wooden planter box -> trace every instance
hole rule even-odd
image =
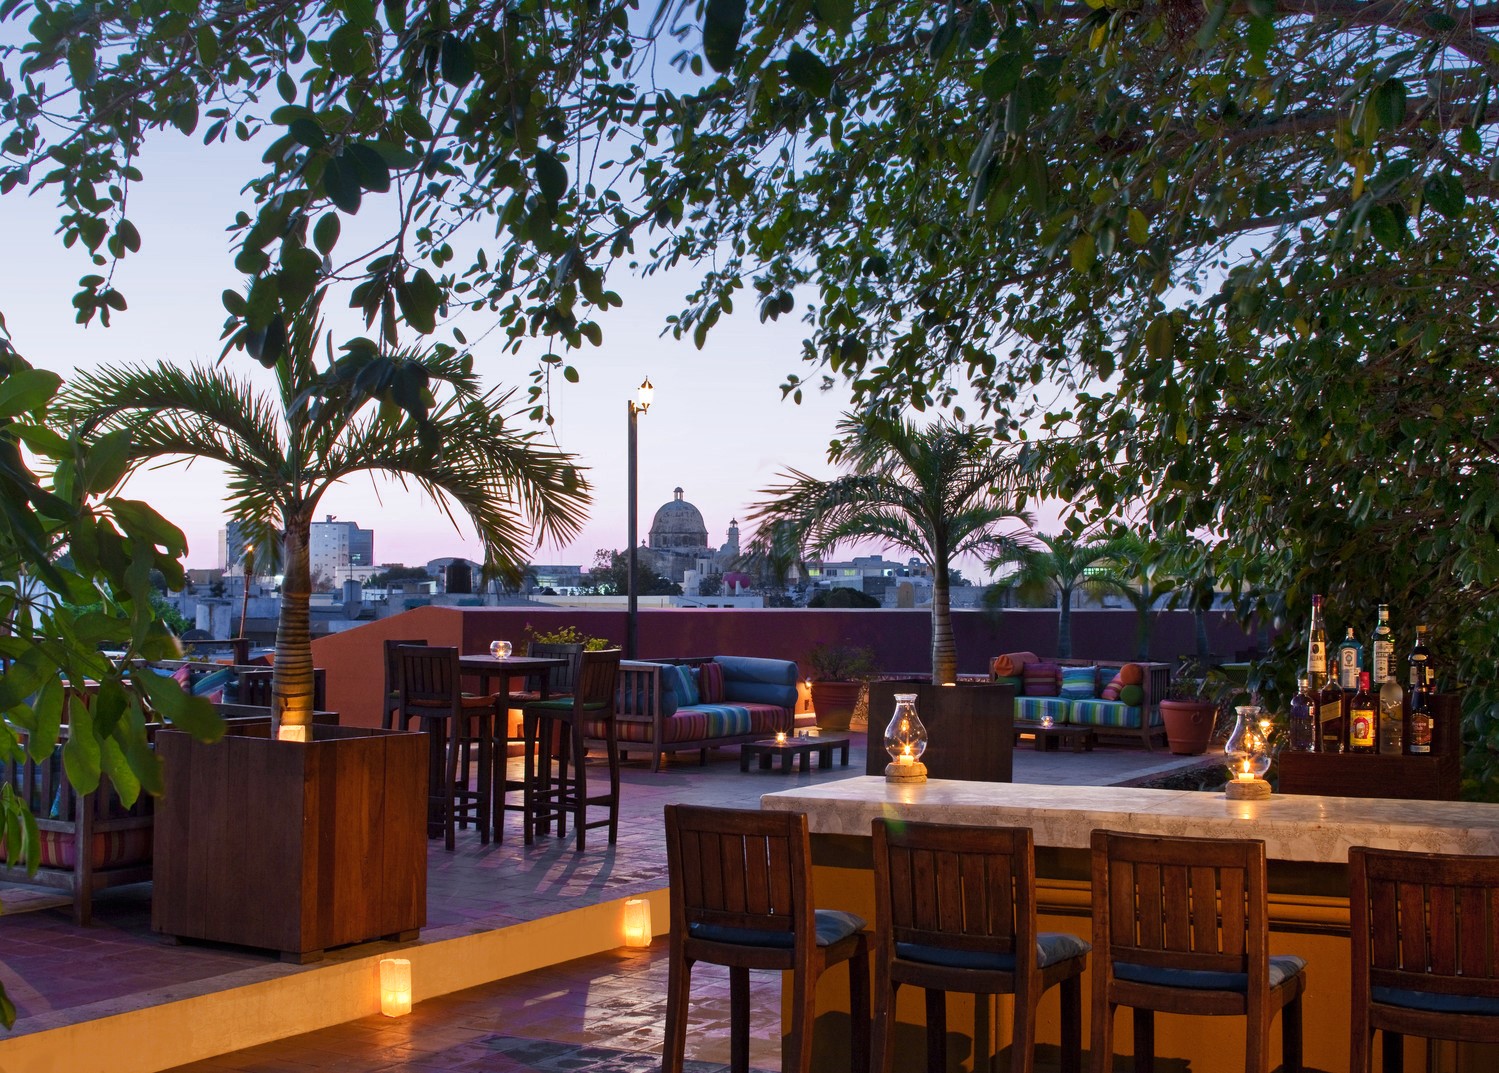
[[[1014,687],[1007,685],[972,685],[938,686],[927,683],[876,681],[869,684],[869,716],[867,774],[883,775],[890,758],[883,746],[883,732],[893,713],[896,693],[917,694],[917,713],[928,731],[928,746],[922,758],[930,778],[973,781],[1012,782],[1013,754]]]
[[[1279,793],[1350,797],[1425,800],[1458,800],[1461,788],[1461,697],[1455,694],[1443,694],[1433,697],[1436,720],[1433,737],[1433,752],[1425,755],[1401,755],[1293,752],[1283,749],[1277,758]]]
[[[167,935],[276,950],[288,961],[317,961],[327,948],[382,938],[413,939],[426,921],[427,844],[426,831],[427,735],[353,727],[314,725],[310,742],[271,741],[268,724],[233,727],[218,744],[204,745],[181,731],[161,730],[155,746],[163,761],[165,790],[156,808],[152,928]]]

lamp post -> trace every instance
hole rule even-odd
[[[636,659],[638,641],[637,544],[637,421],[638,415],[646,413],[653,399],[654,390],[648,376],[638,388],[637,399],[628,401],[627,474],[627,538],[628,542],[627,565],[627,628],[624,656],[628,659]]]

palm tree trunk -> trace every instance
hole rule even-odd
[[[934,684],[951,684],[956,682],[956,652],[950,605],[950,581],[946,567],[938,564],[933,576],[932,605],[932,674]]]
[[[279,735],[282,727],[307,727],[311,722],[313,707],[313,674],[309,611],[311,581],[309,555],[310,513],[289,513],[284,518],[284,571],[272,682],[273,704],[273,734]]]

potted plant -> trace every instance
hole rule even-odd
[[[1206,669],[1195,663],[1187,663],[1170,682],[1159,704],[1171,753],[1181,755],[1198,755],[1204,752],[1213,732],[1220,701],[1218,687],[1212,683]]]
[[[869,647],[818,643],[808,652],[808,661],[811,667],[811,698],[818,729],[834,731],[847,730],[863,689],[876,669],[874,654]]]

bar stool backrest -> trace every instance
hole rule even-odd
[[[621,649],[609,649],[578,652],[576,679],[573,684],[573,693],[578,705],[602,705],[602,708],[591,708],[587,714],[591,721],[613,715],[616,698],[616,686],[621,658]]]
[[[440,708],[448,708],[456,716],[461,704],[458,648],[446,646],[403,646],[397,649],[399,656],[398,692],[403,716],[411,714],[410,709],[416,707],[429,716],[441,714]]]
[[[797,947],[814,940],[814,912],[808,893],[811,886],[810,844],[805,815],[670,804],[665,809],[673,940],[685,939],[693,925],[793,934]]]
[[[1263,841],[1141,836],[1099,830],[1092,833],[1094,954],[1099,964],[1121,961],[1162,969],[1247,973],[1250,992],[1268,988],[1268,914],[1265,854]]]
[[[1035,887],[1033,834],[1028,828],[991,828],[922,823],[893,823],[877,818],[873,824],[877,932],[884,940],[888,921],[890,941],[897,944],[911,943],[963,952],[1017,956],[1017,970],[1026,971],[1035,958]]]
[[[401,647],[427,646],[427,639],[388,639],[383,642],[385,674],[385,690],[387,697],[393,698],[398,694],[400,677],[400,663],[398,651]]]
[[[1356,847],[1349,851],[1351,927],[1354,1005],[1368,1002],[1370,988],[1387,988],[1499,999],[1499,858],[1395,852]]]
[[[556,698],[573,692],[578,672],[578,658],[585,649],[582,643],[545,643],[532,641],[527,645],[527,655],[532,657],[565,658],[569,662],[565,665],[553,667],[544,672],[535,672],[526,677],[526,687],[529,691],[540,692],[543,674],[546,678],[549,695]]]

